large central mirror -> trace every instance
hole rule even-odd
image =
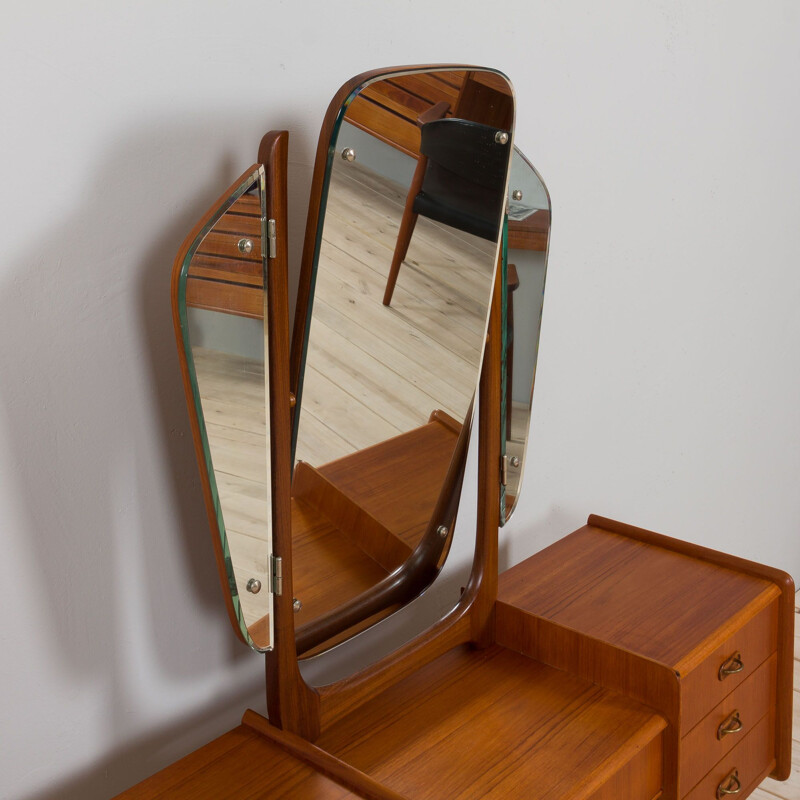
[[[460,495],[474,400],[480,370],[494,277],[500,255],[513,124],[513,94],[505,76],[481,69],[431,69],[385,74],[358,87],[342,103],[328,143],[313,252],[304,265],[294,343],[300,365],[296,388],[292,498],[293,573],[298,654],[316,653],[382,618],[423,591],[434,580],[449,551]]]

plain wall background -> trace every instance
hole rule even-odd
[[[529,462],[518,512],[500,536],[504,561],[513,564],[600,513],[785,568],[800,578],[800,254],[799,249],[800,6],[793,0],[715,3],[683,0],[586,2],[426,3],[142,2],[128,4],[31,0],[4,10],[0,39],[2,202],[0,249],[0,605],[1,609],[0,797],[104,798],[112,795],[235,724],[246,706],[264,710],[262,660],[237,643],[228,627],[213,565],[171,328],[168,288],[172,258],[195,220],[254,159],[260,136],[270,128],[290,129],[291,231],[297,262],[318,127],[331,94],[350,76],[374,66],[431,61],[466,61],[501,68],[513,79],[518,97],[517,143],[543,174],[553,197],[554,221]]]

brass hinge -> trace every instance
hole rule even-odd
[[[283,586],[282,565],[282,559],[271,554],[272,576],[271,587],[272,593],[279,597],[282,593]]]
[[[506,486],[508,481],[508,456],[504,454],[501,458],[501,463],[500,468],[501,478],[500,476],[502,486]]]
[[[276,258],[277,252],[277,232],[275,219],[267,219],[267,226],[268,248],[268,258]]]

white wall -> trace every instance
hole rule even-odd
[[[516,85],[519,105],[517,142],[541,171],[553,195],[554,225],[535,405],[534,446],[518,511],[502,534],[504,560],[513,563],[581,524],[589,512],[601,513],[784,567],[800,578],[800,394],[799,111],[800,7],[792,0],[710,2],[473,2],[461,13],[440,0],[420,4],[239,2],[50,3],[34,0],[4,10],[0,36],[2,223],[0,266],[0,603],[5,615],[0,633],[0,795],[5,798],[104,798],[233,725],[247,704],[263,710],[261,660],[236,643],[225,618],[209,545],[171,331],[167,284],[172,258],[193,221],[253,159],[260,136],[271,127],[291,129],[292,236],[300,241],[316,134],[330,95],[350,75],[381,64],[468,60],[505,69]]]

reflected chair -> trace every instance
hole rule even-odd
[[[511,148],[507,132],[493,127],[458,118],[444,118],[448,104],[438,104],[419,118],[421,129],[420,157],[408,193],[383,300],[383,305],[390,305],[401,264],[405,259],[418,216],[422,216],[491,241],[498,240],[500,215],[504,200],[504,179]],[[437,114],[442,118],[430,119]]]

